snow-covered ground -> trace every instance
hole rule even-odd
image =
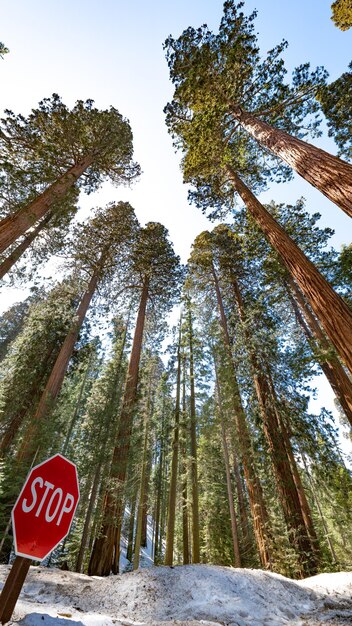
[[[31,568],[15,610],[12,623],[24,626],[127,626],[157,625],[200,626],[285,626],[352,625],[352,573],[323,574],[298,582],[260,570],[238,569],[203,565],[170,567],[152,567],[121,575],[104,578],[92,577],[59,570],[40,567]],[[10,567],[3,565],[0,569],[0,579],[4,580]]]

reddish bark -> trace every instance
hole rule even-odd
[[[48,213],[42,221],[31,231],[27,234],[23,240],[11,253],[0,265],[0,279],[4,277],[10,270],[13,266],[20,258],[29,247],[34,240],[46,226],[52,218],[52,213]]]
[[[317,352],[320,347],[323,353],[319,358],[319,363],[348,420],[352,427],[352,382],[345,371],[337,357],[333,352],[331,346],[305,300],[303,294],[292,279],[289,282],[289,295],[297,320],[306,336],[314,351]],[[324,352],[328,356],[324,356]]]
[[[8,216],[0,221],[0,254],[4,251],[40,219],[45,216],[48,211],[53,204],[63,197],[65,193],[69,190],[93,162],[95,158],[89,155],[73,166],[68,170],[64,174],[33,201],[13,214]]]
[[[315,146],[293,136],[282,130],[275,128],[235,105],[231,110],[234,117],[247,132],[261,144],[283,160],[301,176],[325,195],[330,200],[352,217],[352,165],[329,153]]]
[[[18,451],[17,460],[24,462],[31,460],[33,450],[39,425],[45,418],[48,412],[53,406],[60,391],[68,365],[70,359],[91,300],[93,296],[100,276],[101,267],[100,264],[92,276],[77,310],[74,323],[64,341],[34,415],[25,435],[22,445]]]
[[[233,185],[267,239],[280,256],[283,262],[307,298],[314,312],[317,316],[341,358],[352,373],[352,314],[348,306],[323,277],[314,265],[297,246],[238,176],[231,167],[226,166],[226,171]]]
[[[249,430],[246,421],[246,417],[242,404],[232,356],[231,346],[226,317],[222,300],[218,279],[213,266],[212,270],[224,339],[225,346],[227,351],[232,370],[232,383],[234,414],[245,479],[248,492],[250,506],[253,522],[254,533],[262,566],[270,569],[271,559],[269,547],[270,541],[270,534],[268,526],[268,514],[266,508],[260,483],[255,468],[254,458]]]
[[[149,279],[145,278],[142,290],[132,347],[127,374],[120,418],[115,447],[113,453],[110,480],[111,486],[104,496],[103,513],[103,518],[99,535],[95,539],[89,565],[88,573],[92,575],[107,576],[112,571],[118,574],[119,562],[119,539],[123,510],[123,498],[122,491],[126,478],[133,419],[133,411],[136,400],[140,360],[149,287]]]
[[[314,549],[307,534],[299,496],[296,486],[282,433],[278,426],[273,397],[268,380],[251,345],[251,339],[246,324],[246,315],[241,293],[236,279],[232,271],[231,279],[238,310],[240,320],[243,326],[247,351],[251,365],[253,380],[263,424],[263,428],[270,452],[273,469],[279,496],[288,532],[289,540],[296,552],[298,558],[301,577],[312,575],[317,572],[317,563]]]

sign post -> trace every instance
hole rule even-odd
[[[59,454],[57,454],[33,468],[29,474],[12,511],[12,522],[16,557],[0,596],[0,621],[3,625],[10,619],[30,566],[31,559],[40,561],[46,558],[68,534],[79,499],[79,489],[76,465]]]

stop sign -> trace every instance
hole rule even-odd
[[[58,544],[68,534],[79,499],[79,487],[76,466],[60,454],[56,454],[33,468],[30,472],[12,511],[12,522],[16,555],[42,561]]]

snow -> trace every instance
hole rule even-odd
[[[26,626],[136,626],[172,625],[185,626],[287,626],[352,625],[352,573],[321,574],[303,581],[294,581],[279,575],[259,570],[239,569],[206,565],[190,565],[173,567],[150,567],[126,574],[101,578],[41,567],[31,567],[15,611],[11,624]],[[3,565],[0,569],[0,579],[4,580],[10,567]]]

